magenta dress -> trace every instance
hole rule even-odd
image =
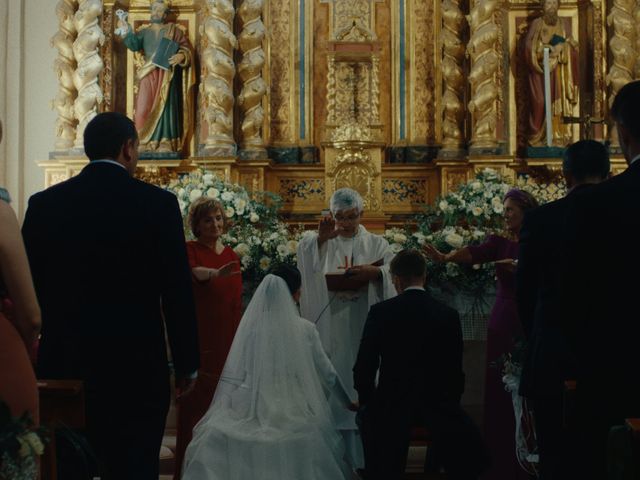
[[[505,390],[502,380],[502,372],[492,364],[502,355],[510,352],[514,344],[514,338],[522,335],[522,329],[518,318],[515,295],[515,272],[509,271],[505,265],[497,264],[496,268],[497,278],[496,299],[490,315],[487,334],[487,360],[484,402],[484,429],[485,437],[492,459],[492,468],[483,476],[483,480],[517,480],[530,478],[518,464],[515,447],[515,419],[510,393]],[[518,243],[503,237],[492,235],[481,245],[468,247],[474,264],[491,262],[504,259],[518,259]]]

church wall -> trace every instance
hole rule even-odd
[[[10,192],[13,198],[13,206],[21,219],[29,196],[43,188],[44,182],[44,171],[35,163],[47,158],[55,137],[55,115],[49,106],[57,88],[57,81],[51,66],[54,56],[48,42],[57,28],[57,19],[54,13],[55,3],[51,0],[6,0],[0,3],[0,114],[4,127],[4,133],[0,151],[0,185],[4,185]]]

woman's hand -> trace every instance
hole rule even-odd
[[[241,274],[240,270],[233,267],[239,263],[237,261],[233,261],[224,265],[218,269],[211,269],[216,272],[212,277],[222,278],[231,276]]]
[[[433,261],[437,263],[442,263],[447,261],[446,254],[441,252],[432,245],[430,244],[425,244],[423,247],[423,251],[426,257]]]

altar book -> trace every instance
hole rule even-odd
[[[169,59],[178,52],[179,47],[178,43],[166,37],[161,37],[159,44],[151,59],[151,63],[165,70],[169,70],[171,66],[169,62]]]
[[[333,292],[340,291],[356,291],[367,285],[369,281],[355,278],[355,273],[350,273],[348,269],[351,267],[347,267],[342,271],[325,273],[325,278],[328,290]],[[381,259],[371,264],[373,266],[382,266],[385,260]]]

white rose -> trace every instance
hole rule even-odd
[[[254,212],[252,212],[249,219],[251,223],[255,223],[258,222],[259,218],[258,214],[257,214]]]
[[[207,190],[207,196],[214,199],[218,199],[220,195],[220,193],[218,189],[212,187]]]
[[[179,207],[181,211],[181,212],[185,212],[187,205],[182,199],[178,199]]]
[[[260,238],[254,235],[249,238],[249,242],[253,245],[260,245],[262,242]]]
[[[238,256],[242,257],[248,254],[250,250],[250,246],[245,243],[239,243],[233,250]]]
[[[294,240],[289,240],[287,243],[287,249],[288,247],[289,254],[293,255],[297,253],[298,243],[298,241]]]
[[[273,233],[269,236],[269,240],[277,240],[278,238],[278,234],[279,233],[275,232]]]
[[[213,184],[213,178],[214,178],[213,174],[208,173],[203,175],[203,180],[204,184],[208,186]]]
[[[268,269],[271,264],[271,260],[270,258],[265,256],[260,259],[259,264],[260,268],[264,271],[266,271]]]
[[[236,198],[234,202],[234,203],[236,210],[244,210],[246,207],[247,203],[245,199],[241,198]]]
[[[222,193],[221,197],[223,201],[231,201],[233,198],[233,193],[229,192],[230,191],[226,191]]]
[[[503,204],[497,204],[493,206],[493,211],[497,214],[501,214],[504,212],[504,208]]]
[[[480,216],[483,212],[483,208],[478,206],[474,206],[471,211],[474,216]]]
[[[446,264],[446,274],[452,277],[458,276],[459,272],[459,268],[457,264],[451,262]]]
[[[195,189],[191,191],[189,197],[190,201],[193,202],[202,196],[203,191],[199,189]]]
[[[439,209],[442,211],[446,211],[449,205],[447,201],[445,200],[441,200],[439,204]]]
[[[404,234],[400,233],[396,233],[393,237],[394,242],[399,244],[403,244],[407,241],[407,237]]]
[[[242,266],[246,269],[250,264],[252,259],[251,256],[248,255],[241,258],[241,262]]]
[[[462,247],[464,241],[463,237],[455,233],[451,233],[447,235],[446,235],[444,239],[446,243],[453,247],[457,249]]]
[[[473,238],[476,239],[480,239],[484,238],[485,234],[483,231],[479,230],[474,230],[472,233]]]
[[[288,253],[288,249],[286,245],[282,244],[279,244],[276,249],[279,256],[282,258],[286,257]]]
[[[479,264],[475,264],[472,266],[473,270],[479,270],[481,267],[481,265]]]
[[[185,190],[184,188],[180,188],[177,193],[178,197],[183,197],[185,194]]]
[[[235,214],[235,210],[232,208],[234,207],[227,207],[225,210],[225,216],[228,218],[232,218]]]
[[[471,187],[474,191],[478,191],[482,189],[482,183],[478,181],[475,181],[471,183]]]

